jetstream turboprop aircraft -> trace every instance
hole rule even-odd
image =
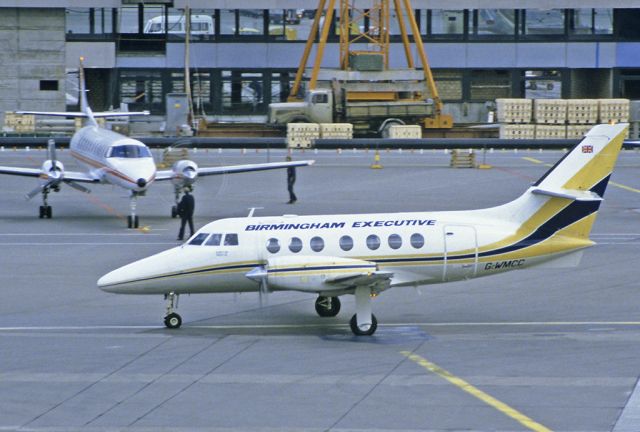
[[[156,181],[172,181],[174,188],[176,205],[172,207],[171,214],[174,218],[177,214],[177,203],[184,189],[192,186],[199,176],[203,176],[287,168],[293,166],[305,166],[313,164],[313,161],[300,161],[237,165],[199,168],[195,162],[188,160],[180,160],[173,165],[171,170],[157,170],[151,153],[146,145],[139,141],[100,127],[95,119],[101,117],[111,117],[141,115],[148,115],[149,111],[139,112],[93,112],[87,103],[83,64],[81,58],[79,71],[81,112],[53,112],[19,111],[18,114],[28,114],[86,118],[88,124],[73,135],[70,144],[71,155],[88,171],[84,172],[65,171],[63,164],[55,158],[55,148],[50,140],[49,147],[49,159],[44,162],[40,169],[0,166],[0,174],[39,177],[40,185],[26,195],[27,200],[38,194],[42,194],[43,204],[39,209],[39,218],[52,218],[52,209],[47,200],[50,191],[58,192],[62,184],[67,184],[78,190],[87,193],[91,191],[78,183],[108,183],[119,186],[130,192],[130,214],[128,218],[128,228],[139,228],[139,220],[136,210],[137,198],[144,195],[151,184]]]
[[[521,196],[513,201],[497,207],[467,211],[313,216],[294,216],[222,219],[206,225],[185,244],[119,268],[99,278],[98,287],[107,292],[130,294],[164,294],[168,301],[165,325],[172,329],[181,326],[181,317],[174,311],[178,294],[193,293],[293,290],[318,294],[315,307],[319,316],[336,316],[340,309],[339,295],[355,294],[356,312],[349,323],[355,335],[372,335],[377,329],[377,320],[372,313],[371,298],[390,288],[423,285],[493,275],[504,271],[548,264],[555,267],[577,265],[583,249],[593,245],[589,235],[622,144],[628,124],[594,126],[584,139]]]

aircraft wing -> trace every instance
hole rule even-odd
[[[395,273],[383,271],[375,271],[373,272],[365,272],[358,274],[354,274],[343,276],[338,276],[334,278],[328,278],[325,282],[329,284],[336,285],[346,288],[361,286],[368,286],[375,285],[380,289],[385,289],[389,287],[391,279]]]
[[[68,117],[85,118],[89,117],[87,113],[78,111],[74,112],[61,112],[39,111],[16,111],[16,114],[38,115],[49,116]],[[150,111],[132,112],[126,112],[115,111],[111,112],[98,112],[92,113],[94,118],[109,117],[118,117],[141,116],[146,116],[150,115]]]
[[[199,167],[197,171],[198,176],[204,176],[237,173],[277,169],[281,169],[291,167],[295,167],[308,166],[314,164],[315,160],[305,160],[303,161],[278,162],[255,164],[251,164],[211,167]],[[173,178],[175,173],[171,170],[159,170],[156,174],[156,181],[169,180]]]
[[[10,167],[4,166],[0,166],[0,174],[34,177],[40,177],[42,174],[42,170],[38,168]],[[71,171],[65,171],[63,181],[70,181],[90,183],[98,182],[99,179],[92,177],[86,173]]]

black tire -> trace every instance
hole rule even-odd
[[[39,206],[39,218],[41,219],[45,217],[45,207],[43,206]]]
[[[339,312],[341,308],[341,303],[338,297],[331,297],[319,296],[315,303],[315,309],[318,315],[322,317],[335,317]]]
[[[167,328],[172,329],[176,329],[180,327],[182,322],[181,317],[179,314],[175,313],[169,313],[164,319],[164,323]]]
[[[133,226],[133,220],[131,215],[130,215],[128,216],[127,217],[127,226],[130,230]]]
[[[45,209],[45,214],[46,218],[51,219],[52,217],[52,207],[50,206],[46,206]]]
[[[134,220],[133,224],[135,229],[139,228],[139,218],[136,214],[136,216],[134,216]]]
[[[171,211],[171,216],[172,218],[176,218],[178,214],[177,213],[177,206],[172,206]]]
[[[350,321],[350,326],[353,333],[357,336],[369,336],[374,334],[377,328],[377,321],[376,317],[372,313],[372,323],[368,330],[364,331],[359,328],[357,324],[357,316],[354,314]]]

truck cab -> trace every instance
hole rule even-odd
[[[300,102],[291,102],[273,103],[269,105],[269,123],[275,125],[285,125],[292,122],[333,123],[333,109],[334,103],[332,91],[328,89],[313,89],[306,93],[304,101]]]

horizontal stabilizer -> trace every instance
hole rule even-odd
[[[560,188],[556,189],[535,187],[530,191],[534,194],[544,195],[554,197],[563,198],[576,201],[601,201],[604,199],[594,192],[590,191],[578,190],[573,190]]]

